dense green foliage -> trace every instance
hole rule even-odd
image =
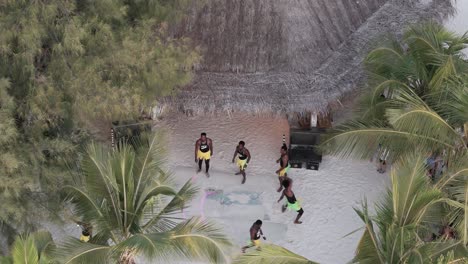
[[[65,163],[76,163],[69,157],[75,157],[79,146],[92,137],[102,140],[107,136],[111,121],[139,117],[144,110],[155,105],[157,97],[170,94],[191,79],[191,67],[199,58],[187,39],[174,39],[169,37],[166,20],[176,20],[188,1],[114,0],[99,1],[47,0],[30,1],[22,0],[1,1],[0,8],[0,27],[2,31],[0,43],[0,128],[2,135],[0,142],[0,199],[2,203],[0,210],[0,222],[16,229],[23,224],[30,224],[36,212],[52,207],[61,186],[67,182]],[[37,203],[31,207],[30,199],[35,199]]]
[[[401,42],[391,39],[382,46],[370,52],[366,60],[369,79],[370,90],[364,94],[356,118],[337,128],[332,136],[323,145],[327,152],[346,157],[370,158],[381,143],[378,156],[385,150],[389,151],[389,161],[395,163],[391,173],[392,179],[392,187],[383,203],[377,204],[376,216],[370,216],[366,205],[357,212],[365,224],[365,231],[359,244],[354,263],[445,263],[450,259],[456,259],[467,254],[468,240],[468,140],[461,131],[468,122],[468,64],[462,51],[468,46],[468,35],[457,36],[437,24],[429,24],[415,26],[406,32]],[[438,177],[428,177],[427,158],[433,155],[440,157],[445,166]],[[434,239],[442,233],[446,233],[445,238],[450,237],[449,241]]]
[[[459,160],[443,177],[441,184],[434,185],[426,175],[425,159],[417,156],[403,158],[391,172],[392,185],[382,201],[377,204],[375,216],[371,216],[365,202],[362,209],[355,209],[365,225],[364,232],[359,243],[353,263],[379,263],[383,264],[424,263],[437,263],[449,256],[443,256],[451,251],[451,257],[463,263],[467,260],[466,235],[462,232],[468,228],[466,219],[459,215],[453,218],[455,211],[462,209],[467,206],[452,197],[444,196],[444,189],[448,186],[466,188],[465,184],[458,182],[464,177],[459,174],[467,164],[467,160]],[[439,234],[439,228],[447,226],[453,220],[459,234],[454,238],[445,233]],[[435,238],[431,236],[437,234]]]
[[[30,234],[16,237],[15,241],[12,246],[12,252],[10,257],[0,257],[0,263],[5,264],[51,264],[58,263],[53,260],[53,252],[55,249],[55,245],[53,241],[50,233],[46,231],[39,231]]]

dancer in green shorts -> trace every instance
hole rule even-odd
[[[298,214],[294,222],[296,224],[301,224],[302,222],[298,220],[300,219],[304,212],[296,198],[292,190],[292,180],[290,179],[285,179],[282,183],[285,189],[284,190],[281,196],[278,201],[279,202],[286,196],[287,200],[287,204],[283,205],[282,208],[282,212],[283,212],[288,208],[289,208],[298,212]]]

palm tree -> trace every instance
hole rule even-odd
[[[227,258],[223,251],[231,244],[222,233],[212,223],[195,218],[184,220],[178,216],[198,191],[189,182],[185,183],[179,191],[174,190],[169,175],[161,169],[164,152],[158,142],[164,142],[160,135],[154,135],[148,140],[144,140],[134,149],[130,144],[122,144],[116,152],[108,151],[104,147],[93,144],[88,147],[86,156],[81,163],[82,172],[75,185],[66,187],[76,217],[93,227],[93,236],[87,244],[75,239],[70,239],[57,252],[61,263],[135,263],[135,257],[157,258],[168,263],[172,260],[182,258],[197,260],[207,260],[214,263],[225,263]]]
[[[369,76],[369,83],[373,88],[364,95],[355,119],[337,128],[330,138],[323,143],[324,151],[332,154],[347,157],[369,158],[380,143],[390,151],[390,157],[395,160],[416,150],[425,154],[434,151],[444,151],[449,157],[456,156],[467,151],[466,142],[462,134],[457,131],[467,122],[468,110],[468,64],[463,59],[462,49],[468,44],[468,36],[458,37],[436,24],[431,24],[411,28],[405,35],[402,45],[395,41],[391,41],[384,46],[371,51],[366,60]],[[386,98],[381,98],[384,93]]]
[[[360,239],[353,263],[390,263],[438,263],[448,251],[455,260],[468,261],[468,251],[462,240],[450,239],[442,237],[434,240],[431,234],[439,232],[433,228],[438,227],[444,218],[444,210],[441,210],[441,205],[447,205],[452,206],[453,201],[445,196],[439,185],[432,185],[425,173],[424,159],[419,156],[413,156],[402,159],[392,170],[391,175],[392,185],[383,200],[376,207],[376,214],[374,218],[369,215],[368,207],[365,202],[362,209],[354,209],[364,223],[364,233]],[[453,174],[447,178],[456,177]]]
[[[262,246],[261,250],[256,250],[245,254],[239,255],[235,260],[234,258],[233,264],[268,264],[272,263],[279,264],[316,264],[316,262],[311,261],[284,248],[276,245],[270,244]]]
[[[40,231],[22,236],[18,236],[13,244],[11,257],[0,257],[0,263],[7,264],[50,264],[54,263],[52,255],[55,247],[50,233],[46,231]]]
[[[371,90],[363,96],[357,118],[339,127],[322,145],[326,152],[344,157],[370,158],[379,144],[390,153],[390,158],[398,164],[397,171],[392,171],[393,190],[388,194],[386,200],[378,206],[376,219],[370,217],[366,205],[357,212],[365,224],[365,231],[358,248],[354,262],[362,263],[433,263],[438,255],[451,247],[456,255],[460,247],[465,251],[468,240],[468,158],[467,137],[460,133],[461,128],[468,123],[468,64],[464,59],[462,52],[468,42],[467,36],[458,37],[436,24],[432,23],[414,27],[407,31],[403,38],[403,44],[393,40],[374,50],[368,55],[366,62]],[[444,153],[445,171],[441,178],[432,185],[428,184],[425,174],[424,157],[434,152]],[[447,228],[450,234],[453,230],[457,239],[451,246],[445,242],[426,242],[428,233],[438,233],[430,228]],[[444,246],[448,246],[443,251],[439,248]],[[378,226],[378,231],[374,231],[374,226]]]

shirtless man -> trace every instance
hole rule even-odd
[[[302,222],[298,220],[300,219],[304,212],[304,211],[297,200],[292,189],[292,180],[290,179],[285,179],[282,183],[285,189],[284,190],[281,196],[278,201],[278,203],[286,196],[287,200],[286,204],[282,206],[282,212],[285,212],[286,209],[289,208],[298,212],[298,214],[294,222],[296,224],[301,224]]]
[[[207,177],[209,177],[209,168],[211,156],[213,155],[213,146],[212,141],[211,139],[206,137],[206,133],[201,133],[201,137],[196,141],[195,148],[195,160],[196,164],[198,161],[199,170],[198,168],[197,173],[201,172],[203,160],[205,160],[206,174]]]
[[[233,164],[235,161],[236,156],[238,155],[237,164],[239,168],[240,171],[234,175],[238,175],[242,174],[243,177],[242,184],[244,184],[246,180],[246,175],[245,170],[251,158],[249,150],[245,147],[245,143],[244,141],[240,141],[236,148],[232,161]]]
[[[279,159],[275,162],[280,163],[280,169],[277,170],[276,173],[280,177],[278,177],[280,185],[280,186],[277,190],[277,192],[281,192],[281,191],[283,188],[282,183],[285,178],[287,178],[287,171],[288,173],[290,167],[287,147],[284,143],[280,150],[281,155]]]
[[[251,227],[249,233],[250,231],[250,241],[248,245],[243,247],[242,248],[242,252],[245,253],[245,250],[248,248],[256,246],[258,251],[259,249],[260,251],[260,237],[263,236],[263,239],[266,240],[266,238],[263,234],[261,227],[262,226],[262,222],[261,220],[257,220]]]

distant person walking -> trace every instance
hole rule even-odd
[[[201,133],[201,137],[196,141],[195,148],[195,160],[196,164],[198,161],[199,170],[198,168],[197,173],[201,172],[203,160],[205,160],[206,176],[209,177],[209,169],[211,156],[213,155],[213,144],[211,139],[206,137],[206,133]]]
[[[283,188],[282,183],[285,178],[287,178],[287,172],[289,171],[290,167],[288,153],[287,155],[288,151],[286,144],[283,144],[283,145],[280,150],[281,155],[279,159],[276,162],[280,164],[280,169],[277,170],[276,173],[280,177],[278,177],[280,185],[280,186],[277,190],[277,192],[281,192],[281,191]]]
[[[265,241],[266,239],[266,238],[263,234],[261,227],[262,225],[262,221],[260,220],[256,220],[258,221],[254,222],[250,229],[249,234],[250,232],[250,240],[248,245],[243,247],[242,248],[242,252],[245,253],[246,249],[250,248],[251,247],[257,247],[257,250],[260,250],[260,237],[262,236]]]
[[[286,209],[289,208],[298,212],[298,214],[294,222],[296,224],[302,224],[302,222],[298,220],[300,219],[304,212],[304,211],[297,200],[292,189],[292,180],[290,179],[285,179],[282,183],[285,189],[284,190],[280,198],[279,197],[278,203],[286,196],[287,200],[286,204],[282,206],[282,212],[285,212]]]
[[[242,184],[244,184],[246,180],[246,175],[245,170],[247,166],[250,161],[251,157],[249,150],[245,147],[245,143],[244,141],[240,141],[238,145],[236,147],[232,161],[233,164],[235,161],[236,156],[238,156],[237,160],[237,164],[239,168],[239,172],[234,175],[238,175],[242,174],[243,177]]]
[[[389,150],[386,148],[382,148],[381,146],[380,152],[379,163],[377,171],[380,173],[384,173],[386,172],[387,164],[387,159],[389,154]]]

